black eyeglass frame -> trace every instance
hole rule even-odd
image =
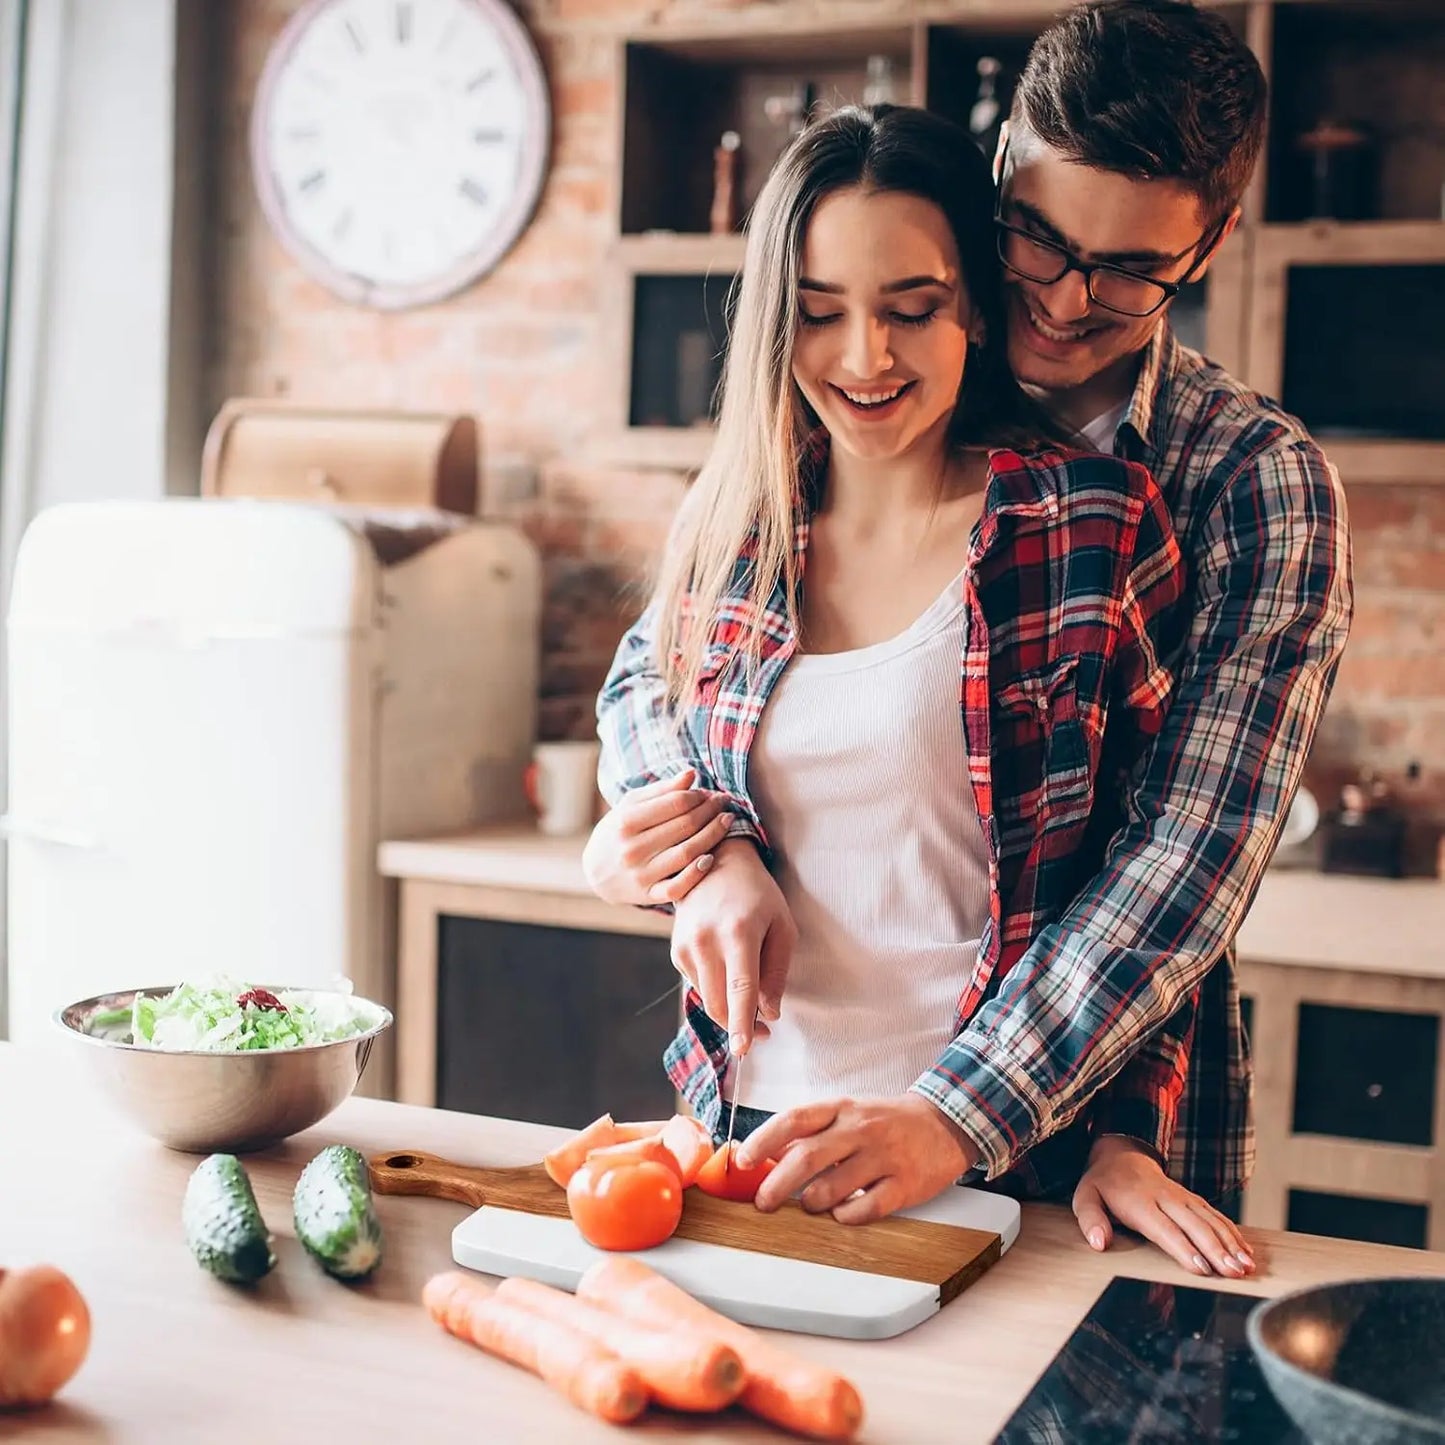
[[[1087,294],[1094,303],[1117,314],[1138,318],[1151,316],[1177,297],[1190,282],[1220,239],[1229,219],[1228,215],[1208,228],[1196,242],[1175,255],[1159,260],[1160,267],[1176,265],[1192,254],[1197,257],[1183,277],[1171,282],[1107,262],[1098,263],[1086,262],[1057,242],[1005,221],[1001,215],[1001,202],[994,218],[998,256],[1005,268],[1014,274],[1042,285],[1053,285],[1071,271],[1077,271],[1084,277]],[[1160,289],[1161,298],[1146,311],[1128,311],[1101,299],[1094,292],[1093,277],[1098,271]],[[1056,253],[1062,263],[1056,274],[1050,277],[1038,276],[1019,269],[1006,256],[1007,234],[1016,235],[1032,244]]]

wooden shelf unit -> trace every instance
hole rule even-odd
[[[1288,365],[1292,293],[1303,285],[1297,274],[1305,268],[1365,268],[1376,285],[1389,285],[1396,275],[1403,279],[1397,304],[1370,306],[1350,322],[1348,308],[1359,301],[1347,275],[1322,277],[1319,285],[1327,323],[1341,327],[1343,335],[1321,337],[1322,349],[1307,346],[1302,335],[1296,349],[1338,374],[1356,396],[1368,396],[1370,382],[1391,365],[1421,379],[1416,389],[1435,393],[1429,382],[1430,368],[1440,372],[1439,395],[1445,399],[1445,369],[1438,363],[1438,330],[1427,322],[1423,304],[1408,305],[1406,281],[1429,289],[1425,297],[1445,319],[1445,223],[1430,221],[1269,223],[1253,228],[1250,297],[1246,320],[1246,375],[1251,385],[1301,414],[1348,484],[1445,481],[1445,400],[1439,401],[1437,436],[1391,435],[1385,428],[1362,428],[1352,436],[1331,426],[1326,416],[1314,414],[1292,382]],[[1295,324],[1304,327],[1311,321],[1306,298]],[[1386,389],[1398,390],[1385,370]]]
[[[696,469],[711,449],[708,425],[639,425],[634,394],[636,299],[648,277],[734,276],[742,261],[741,237],[708,235],[714,146],[726,128],[742,135],[738,212],[742,217],[787,137],[786,125],[766,116],[764,102],[809,79],[822,105],[861,99],[870,54],[888,56],[896,98],[965,120],[976,92],[978,56],[992,54],[1005,64],[998,93],[1005,109],[1011,96],[1011,75],[1058,8],[1054,0],[916,0],[902,19],[897,0],[820,2],[808,8],[762,6],[672,13],[618,33],[620,160],[608,335],[620,364],[609,419],[589,450],[596,459],[616,464]],[[1435,0],[1229,0],[1214,5],[1254,50],[1271,81],[1271,128],[1240,226],[1215,258],[1204,285],[1202,337],[1205,351],[1229,371],[1268,396],[1283,393],[1290,270],[1307,266],[1440,266],[1445,273],[1445,111],[1424,105],[1445,83],[1445,21]],[[1384,220],[1276,222],[1297,189],[1299,157],[1290,140],[1329,112],[1378,131]],[[1316,431],[1347,484],[1445,481],[1445,443],[1426,437],[1339,433],[1316,419]],[[1351,354],[1346,341],[1336,346],[1344,366]]]

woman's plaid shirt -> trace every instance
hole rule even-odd
[[[1091,1132],[1125,1133],[1150,1143],[1180,1180],[1210,1198],[1239,1187],[1250,1164],[1249,1068],[1228,947],[1269,859],[1342,647],[1350,609],[1342,504],[1334,474],[1295,423],[1177,345],[1165,326],[1151,347],[1120,436],[1136,443],[1133,463],[1093,456],[997,451],[966,574],[967,639],[961,661],[962,742],[989,857],[992,905],[972,974],[961,991],[953,1041],[915,1086],[979,1145],[987,1174],[1029,1194],[1058,1192],[1078,1177]],[[736,831],[768,844],[747,789],[747,757],[767,696],[796,647],[780,591],[762,616],[762,661],[753,669],[734,650],[748,623],[745,552],[711,630],[700,691],[677,729],[665,712],[648,610],[623,640],[598,705],[603,790],[612,799],[687,765],[733,801]],[[666,1056],[670,1077],[707,1123],[718,1119],[727,1040],[689,990],[686,1024]],[[807,559],[807,512],[795,534],[800,566]]]

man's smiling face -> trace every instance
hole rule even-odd
[[[1071,161],[1020,126],[1010,133],[1000,181],[1000,217],[1006,223],[1059,246],[1084,263],[1104,262],[1163,281],[1197,280],[1207,266],[1198,263],[1202,242],[1212,241],[1217,228],[1205,214],[1198,193],[1179,181],[1138,179]],[[1146,317],[1124,316],[1092,300],[1083,275],[1072,269],[1048,285],[1006,271],[1009,305],[1009,360],[1020,381],[1049,393],[1066,393],[1093,383],[1122,382],[1168,310],[1167,304]],[[1220,237],[1234,227],[1232,218]]]

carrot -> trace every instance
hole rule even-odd
[[[432,1277],[423,1290],[423,1302],[429,1313],[451,1334],[534,1373],[581,1408],[615,1424],[635,1420],[647,1406],[647,1388],[635,1370],[619,1360],[615,1354],[579,1332],[498,1298],[488,1285],[456,1270]]]
[[[658,1136],[662,1132],[666,1121],[652,1121],[617,1124],[609,1113],[600,1117],[544,1156],[542,1161],[548,1175],[560,1187],[565,1188],[590,1151],[616,1144]]]
[[[718,1410],[736,1401],[745,1384],[744,1372],[737,1352],[725,1342],[688,1330],[666,1330],[642,1326],[538,1281],[513,1276],[502,1281],[495,1296],[596,1340],[614,1352],[624,1364],[635,1369],[657,1402],[672,1409],[699,1412]]]
[[[801,1434],[824,1440],[850,1440],[862,1423],[863,1407],[855,1387],[840,1375],[792,1353],[708,1307],[639,1261],[620,1255],[596,1262],[581,1276],[576,1296],[630,1320],[660,1330],[692,1330],[726,1342],[737,1351],[748,1379],[738,1403],[759,1416]]]

